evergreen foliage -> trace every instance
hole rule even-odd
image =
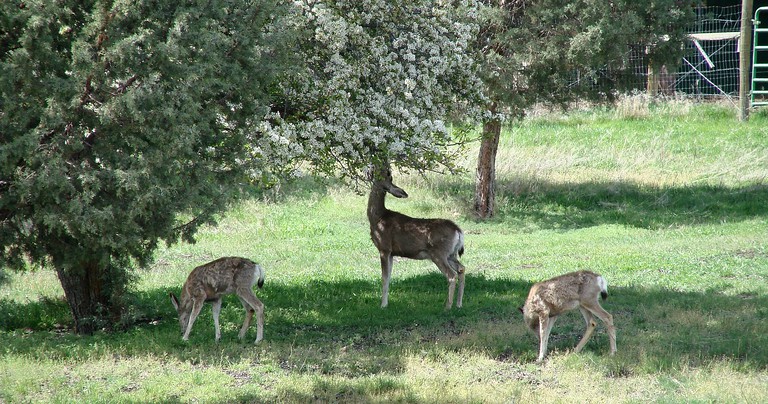
[[[86,333],[120,319],[133,268],[147,265],[160,242],[192,241],[200,226],[210,222],[239,194],[242,184],[254,180],[263,184],[282,179],[297,162],[310,162],[310,169],[355,179],[374,158],[395,159],[400,167],[422,170],[454,165],[444,150],[453,141],[445,119],[451,112],[466,109],[481,97],[481,86],[469,48],[478,28],[474,1],[350,1],[218,0],[184,3],[147,0],[3,2],[0,18],[0,264],[21,270],[30,264],[55,266],[70,305],[78,332]]]
[[[54,266],[64,287],[79,332],[90,333],[102,318],[118,319],[122,299],[130,282],[129,267],[147,264],[159,242],[191,241],[196,230],[213,219],[237,195],[240,184],[248,180],[247,145],[257,117],[265,115],[270,104],[269,89],[286,58],[281,56],[284,37],[278,27],[278,5],[273,1],[214,0],[206,2],[170,2],[158,0],[72,1],[3,1],[0,14],[0,265],[23,269],[28,263]]]

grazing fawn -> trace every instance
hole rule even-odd
[[[557,316],[572,309],[579,308],[586,322],[586,330],[581,340],[575,348],[575,352],[579,352],[584,347],[591,336],[596,326],[595,316],[602,320],[607,327],[610,340],[610,352],[612,356],[616,351],[616,330],[614,326],[612,315],[603,309],[599,303],[599,295],[604,301],[607,297],[607,282],[601,275],[588,271],[579,271],[562,275],[533,285],[524,306],[519,309],[523,314],[524,320],[530,329],[537,333],[539,340],[539,352],[537,361],[542,361],[546,355],[549,336]]]
[[[398,198],[408,198],[407,192],[392,183],[392,177],[389,164],[372,171],[372,185],[368,203],[367,214],[369,220],[371,237],[374,244],[379,251],[382,271],[382,309],[388,305],[388,293],[394,255],[417,260],[430,259],[446,277],[448,282],[448,295],[445,305],[446,310],[452,308],[457,277],[459,282],[458,293],[456,297],[456,307],[460,308],[462,304],[465,270],[464,266],[458,261],[464,250],[464,235],[460,228],[450,220],[413,218],[397,212],[386,209],[384,202],[387,192]]]
[[[205,302],[211,302],[215,329],[215,341],[220,341],[220,333],[219,316],[222,304],[222,295],[235,293],[246,311],[245,319],[239,334],[239,339],[243,339],[255,312],[257,316],[257,336],[255,344],[263,339],[263,315],[264,305],[253,293],[252,287],[257,284],[260,289],[264,282],[264,272],[261,266],[248,259],[236,257],[225,257],[197,267],[191,272],[183,286],[180,301],[174,294],[170,293],[171,302],[178,313],[183,340],[187,341],[193,325]]]

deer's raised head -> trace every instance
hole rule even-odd
[[[401,188],[393,184],[393,179],[391,170],[388,164],[381,167],[373,167],[368,170],[368,177],[372,184],[373,189],[379,188],[398,198],[407,198],[408,194]]]
[[[448,284],[448,297],[446,301],[446,310],[453,306],[455,288],[457,280],[459,284],[456,306],[461,308],[464,285],[464,266],[458,261],[464,250],[464,235],[460,228],[450,220],[444,219],[414,218],[385,208],[385,198],[387,193],[399,198],[407,198],[408,194],[401,188],[393,184],[392,174],[388,164],[384,162],[369,170],[368,177],[372,184],[368,202],[367,214],[369,221],[372,241],[379,251],[382,271],[382,300],[381,307],[387,307],[389,284],[394,256],[421,260],[430,258],[446,277]]]

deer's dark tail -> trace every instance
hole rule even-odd
[[[607,281],[602,276],[598,276],[597,279],[598,285],[600,288],[600,293],[602,300],[606,300],[608,296],[607,287]]]

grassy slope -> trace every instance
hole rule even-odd
[[[387,199],[389,207],[414,216],[454,218],[466,231],[467,251],[463,261],[468,270],[464,309],[443,312],[446,282],[430,262],[396,260],[388,309],[379,309],[380,279],[377,254],[368,237],[364,196],[307,178],[281,192],[248,201],[232,209],[217,227],[205,230],[196,245],[177,245],[159,252],[154,266],[142,271],[136,299],[137,312],[151,320],[124,333],[79,337],[57,330],[69,320],[55,276],[49,271],[7,275],[0,287],[0,401],[406,401],[411,402],[606,401],[768,401],[768,248],[766,241],[768,206],[768,118],[758,115],[745,125],[735,123],[732,112],[716,107],[683,105],[629,108],[533,119],[505,134],[499,155],[498,215],[488,222],[475,221],[470,214],[475,149],[467,152],[467,174],[423,178],[400,174],[395,181],[412,196],[404,200]],[[205,308],[188,343],[182,343],[167,291],[178,291],[191,267],[223,255],[243,255],[261,262],[267,270],[267,284],[257,294],[266,304],[265,342],[257,346],[235,340],[243,312],[235,298],[226,299],[222,315],[222,343],[214,344],[210,310]],[[618,355],[607,357],[608,340],[601,326],[582,354],[570,355],[584,328],[578,311],[559,319],[550,341],[551,358],[543,365],[536,365],[536,337],[525,330],[517,311],[533,282],[575,269],[591,269],[607,276],[611,296],[603,306],[614,315],[618,331]]]

